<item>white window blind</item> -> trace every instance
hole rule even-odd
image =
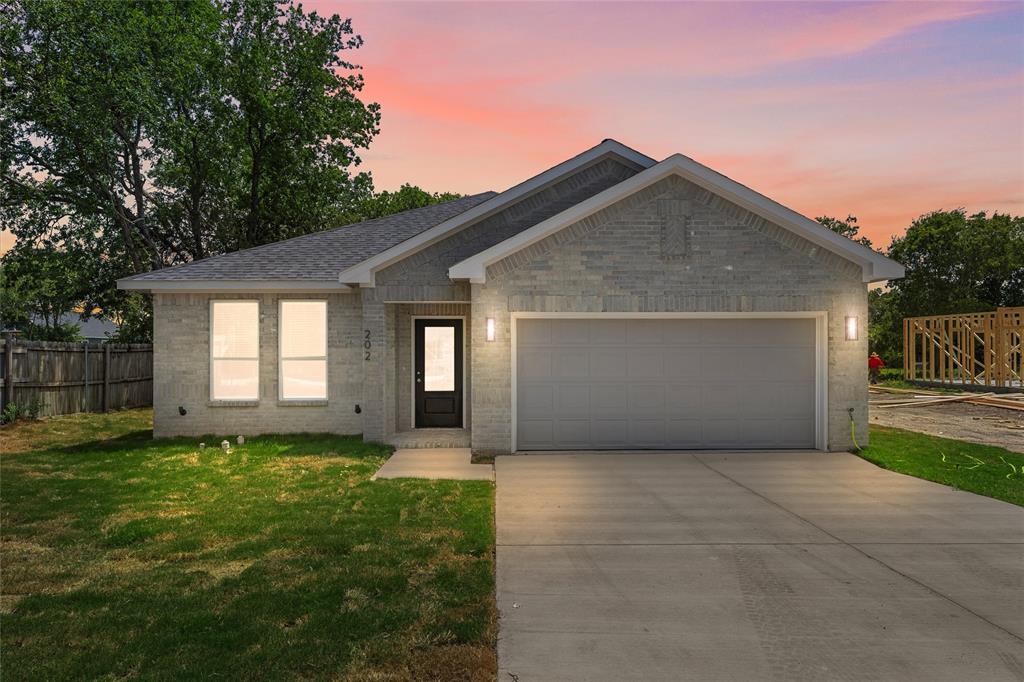
[[[257,400],[259,391],[258,368],[259,344],[259,310],[257,301],[212,301],[211,306],[211,400]]]
[[[280,301],[280,397],[284,400],[327,400],[327,301]]]

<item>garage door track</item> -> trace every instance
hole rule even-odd
[[[802,452],[720,453],[568,453],[506,457],[497,459],[497,562],[500,680],[802,680],[807,679],[1024,680],[1024,510],[1015,506],[880,469],[852,455]]]

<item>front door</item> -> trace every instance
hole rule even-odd
[[[429,427],[462,427],[463,401],[463,321],[459,319],[415,319],[415,424],[416,428]]]

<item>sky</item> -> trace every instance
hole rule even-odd
[[[349,17],[366,44],[346,57],[364,68],[364,99],[382,105],[381,132],[361,158],[380,189],[393,189],[406,182],[431,190],[466,193],[505,189],[610,137],[657,159],[681,152],[808,216],[857,216],[863,232],[883,247],[922,213],[959,207],[1024,214],[1024,3],[836,2],[671,3],[373,2],[305,1],[305,8]]]

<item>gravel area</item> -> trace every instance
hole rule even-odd
[[[870,423],[982,444],[997,445],[1012,451],[1024,453],[1024,412],[994,407],[955,402],[928,406],[892,408],[869,406]]]

